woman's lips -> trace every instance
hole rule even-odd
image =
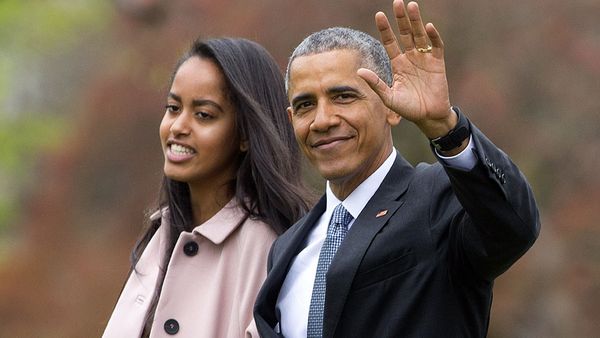
[[[186,161],[195,156],[196,151],[190,147],[180,144],[172,143],[167,146],[167,157],[169,161],[174,162],[182,162]]]

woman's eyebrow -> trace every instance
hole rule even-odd
[[[207,99],[194,99],[193,101],[192,99],[192,104],[194,107],[201,106],[209,105],[212,106],[221,111],[223,111],[223,109],[219,104],[214,101]],[[180,103],[182,102],[182,98],[178,95],[171,92],[168,95],[169,98],[171,98]]]
[[[171,92],[169,92],[168,97],[173,99],[179,102],[181,102],[182,101],[180,96],[177,95]]]
[[[222,107],[216,102],[208,99],[194,99],[193,101],[192,99],[192,104],[194,107],[198,106],[202,106],[209,105],[214,107],[220,111],[223,111]]]

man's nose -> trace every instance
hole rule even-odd
[[[340,122],[340,118],[337,113],[337,110],[331,104],[327,103],[319,103],[315,109],[315,113],[314,118],[310,126],[310,130],[316,132],[324,132],[335,126],[337,126]]]

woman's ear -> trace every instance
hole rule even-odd
[[[242,152],[246,152],[248,149],[248,141],[246,140],[244,140],[240,142],[240,151]]]

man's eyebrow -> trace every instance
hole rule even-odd
[[[362,96],[362,92],[355,88],[351,86],[335,86],[327,89],[326,91],[328,95],[331,95],[343,93],[348,93],[350,92],[355,93]],[[298,102],[314,98],[314,94],[305,93],[301,93],[293,98],[291,102],[293,107]]]
[[[349,86],[336,86],[327,89],[327,94],[329,95],[342,93],[346,92],[351,92],[359,94],[362,94],[359,90],[353,87]]]

